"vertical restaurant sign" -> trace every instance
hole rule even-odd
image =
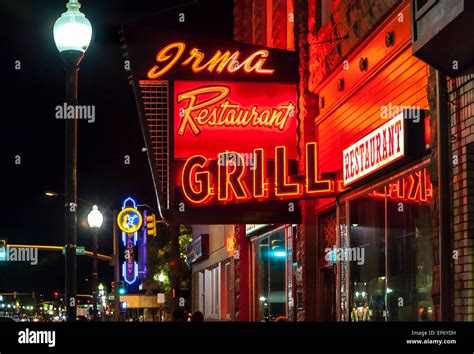
[[[405,137],[404,114],[402,113],[393,118],[383,125],[355,143],[343,151],[344,187],[386,166],[405,156]]]
[[[258,147],[272,151],[275,146],[287,146],[289,159],[296,159],[296,110],[296,86],[292,84],[265,83],[210,82],[186,81],[174,81],[174,151],[176,159],[185,159],[197,154],[216,159],[217,154],[227,150],[247,154],[253,154],[253,150]]]
[[[138,263],[136,262],[135,251],[138,239],[137,234],[143,223],[143,219],[140,213],[136,208],[136,202],[131,198],[126,198],[123,203],[121,212],[117,215],[117,222],[118,226],[122,231],[122,242],[124,249],[124,261],[122,265],[122,274],[124,281],[130,285],[136,281],[138,276]]]

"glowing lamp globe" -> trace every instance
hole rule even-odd
[[[59,17],[54,24],[53,33],[56,46],[60,52],[69,51],[78,51],[83,53],[86,51],[90,44],[92,36],[92,27],[90,22],[80,10],[79,10],[81,6],[78,0],[69,0],[66,6],[68,10]]]
[[[92,228],[100,228],[103,222],[103,216],[101,212],[98,209],[97,205],[94,205],[87,218],[89,226]]]

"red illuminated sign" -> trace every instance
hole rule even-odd
[[[404,113],[398,115],[368,135],[343,151],[344,181],[345,186],[358,180],[405,156],[404,127]]]
[[[234,233],[233,232],[226,237],[226,248],[230,255],[234,255],[234,252],[236,248],[237,244],[237,239]]]
[[[191,48],[187,54],[185,54],[186,46],[185,42],[175,42],[169,44],[160,50],[156,57],[157,64],[149,70],[147,75],[149,79],[157,79],[165,74],[181,60],[181,66],[191,66],[192,72],[197,73],[205,70],[210,73],[214,72],[219,73],[225,71],[229,73],[234,73],[241,70],[247,73],[251,73],[269,75],[273,73],[274,69],[264,67],[266,61],[269,56],[269,51],[264,49],[255,51],[246,57],[241,57],[241,53],[237,50],[232,52],[228,50],[224,51],[217,50],[208,60],[205,54],[200,49],[195,47]]]
[[[288,104],[279,106],[274,108],[265,108],[259,109],[258,105],[253,105],[247,108],[242,107],[237,103],[231,102],[228,98],[230,94],[230,87],[223,85],[216,85],[197,88],[179,94],[177,99],[178,103],[188,99],[188,104],[183,110],[177,132],[178,135],[184,135],[185,131],[188,127],[197,137],[201,132],[200,126],[215,127],[225,127],[229,128],[238,127],[265,127],[271,129],[276,129],[283,131],[289,118],[290,114],[294,115],[294,104],[288,101]],[[198,103],[199,98],[209,93],[209,98]]]
[[[205,156],[217,156],[220,152],[231,151],[253,156],[254,149],[258,147],[269,151],[269,156],[273,157],[273,147],[280,145],[285,145],[289,147],[286,152],[291,160],[296,158],[296,114],[295,110],[296,100],[296,86],[289,84],[274,84],[213,82],[175,81],[174,86],[174,146],[176,159],[186,159],[198,152]]]
[[[384,198],[386,197],[398,201],[405,201],[417,203],[423,203],[430,204],[433,193],[433,188],[428,176],[427,170],[425,168],[406,177],[388,185],[382,190],[377,190],[369,194],[371,196],[377,198]]]
[[[317,148],[316,143],[306,143],[306,167],[304,176],[292,176],[288,174],[287,148],[283,146],[277,146],[274,150],[274,160],[273,179],[267,176],[265,151],[259,148],[254,150],[254,158],[252,167],[247,165],[243,156],[236,152],[225,152],[218,154],[217,159],[213,160],[201,155],[194,155],[186,160],[180,174],[180,184],[183,196],[189,202],[193,204],[201,204],[264,200],[269,198],[280,199],[320,196],[330,196],[334,191],[334,181],[319,179],[317,165]]]

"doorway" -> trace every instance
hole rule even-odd
[[[252,239],[253,289],[253,321],[269,322],[273,321],[280,316],[287,316],[287,296],[286,279],[287,253],[286,236],[287,228],[283,227]]]
[[[336,245],[336,230],[337,226],[336,219],[336,214],[335,209],[329,212],[324,214],[319,217],[319,255],[318,259],[319,265],[319,302],[318,306],[319,320],[324,321],[336,321],[336,264],[333,256],[332,251],[326,252],[329,249],[333,249]]]

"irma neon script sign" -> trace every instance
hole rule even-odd
[[[398,115],[365,137],[361,139],[343,151],[344,181],[344,187],[388,165],[405,156],[404,133],[405,135],[404,117],[403,113]]]
[[[175,42],[169,44],[160,50],[156,56],[156,64],[148,71],[147,75],[149,79],[156,79],[166,74],[171,69],[179,64],[184,67],[189,66],[194,73],[198,73],[204,71],[211,73],[223,73],[221,72],[233,73],[241,71],[263,75],[268,75],[273,74],[274,69],[266,68],[264,66],[269,55],[269,51],[264,49],[255,51],[244,58],[239,51],[223,51],[219,50],[215,51],[213,55],[207,56],[198,48],[194,47],[187,51],[185,42]]]

